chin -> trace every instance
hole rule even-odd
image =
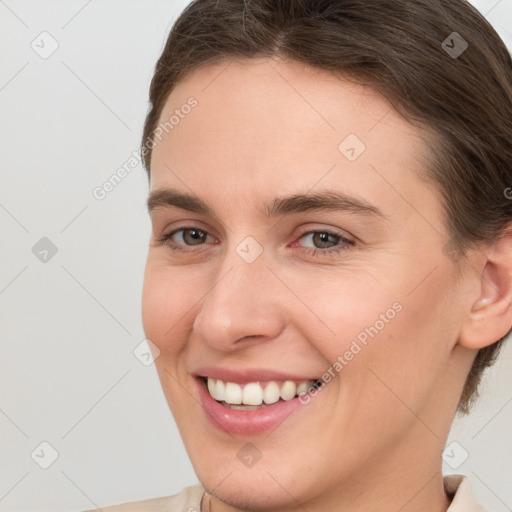
[[[226,504],[242,510],[283,511],[290,509],[296,509],[298,502],[302,504],[310,500],[317,491],[322,492],[324,487],[320,484],[309,491],[305,488],[306,482],[297,478],[297,469],[283,453],[264,461],[263,458],[250,468],[246,468],[237,457],[237,451],[220,451],[204,453],[198,450],[193,453],[189,452],[192,464],[199,481],[209,494]],[[240,441],[240,446],[244,445],[246,441]]]
[[[267,474],[266,485],[261,486],[250,479],[239,482],[230,481],[233,475],[228,476],[223,483],[210,485],[210,480],[204,482],[200,479],[204,488],[215,498],[226,504],[238,509],[256,511],[260,510],[271,511],[283,511],[295,508],[300,500],[293,491],[288,494],[282,487]],[[269,480],[274,484],[269,486]],[[216,479],[213,475],[211,479]],[[293,495],[295,499],[291,497]]]

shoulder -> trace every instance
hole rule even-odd
[[[204,490],[201,485],[187,486],[180,493],[170,496],[166,496],[145,500],[128,502],[116,505],[109,506],[88,510],[83,512],[96,512],[100,510],[104,512],[199,512],[200,503]]]
[[[487,512],[487,510],[477,503],[473,495],[469,478],[464,475],[459,475],[454,474],[444,476],[444,486],[446,494],[452,499],[451,505],[446,512]]]

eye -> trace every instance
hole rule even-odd
[[[187,251],[187,249],[182,246],[191,246],[204,245],[204,243],[210,235],[205,231],[195,227],[183,227],[175,230],[157,239],[157,242],[162,245],[167,245],[171,250],[180,251]],[[178,243],[174,240],[177,239]]]
[[[337,255],[348,250],[355,245],[354,241],[347,238],[340,233],[327,229],[320,230],[311,230],[303,232],[298,240],[307,239],[313,244],[313,247],[305,247],[301,245],[303,252],[314,256]],[[292,245],[293,246],[297,245],[295,241]]]
[[[298,245],[301,251],[309,255],[318,256],[332,256],[337,255],[348,250],[355,245],[354,241],[347,238],[342,234],[328,229],[312,230],[302,232],[298,240],[309,240],[313,245],[313,247]],[[192,226],[179,228],[158,238],[157,241],[160,245],[167,245],[172,251],[195,252],[200,251],[204,248],[192,249],[193,246],[204,246],[209,236],[215,244],[216,239],[203,230]],[[294,242],[290,247],[297,247],[297,242]]]

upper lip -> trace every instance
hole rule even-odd
[[[263,381],[281,380],[285,381],[287,380],[299,382],[318,379],[316,377],[287,373],[275,370],[263,368],[257,368],[235,369],[223,367],[211,366],[206,367],[201,367],[196,369],[193,374],[199,377],[209,377],[215,379],[219,379],[225,382],[231,382],[240,384],[245,383]]]

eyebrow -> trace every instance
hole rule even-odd
[[[276,197],[270,202],[264,204],[261,211],[265,216],[270,217],[313,211],[342,211],[367,216],[379,216],[387,220],[386,215],[377,207],[361,198],[354,197],[341,192],[329,190],[312,193],[300,193],[282,197]],[[166,188],[152,191],[147,200],[147,207],[150,214],[155,208],[166,207],[174,207],[200,214],[215,215],[212,207],[197,196],[181,192],[174,189]]]

